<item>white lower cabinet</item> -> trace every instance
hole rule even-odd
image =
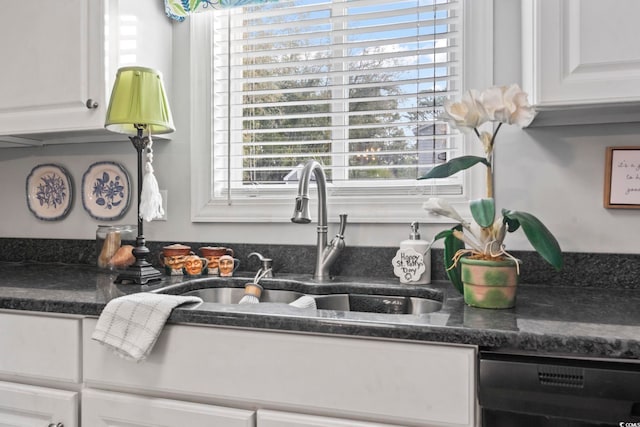
[[[62,425],[66,427],[78,427],[78,412],[79,404],[78,393],[50,388],[7,382],[0,382],[0,425],[4,427],[42,427]]]
[[[144,397],[127,394],[101,391],[88,389],[82,392],[82,425],[88,427],[189,427],[255,427],[255,411],[225,408],[217,406],[186,402],[161,398]]]
[[[472,347],[372,339],[188,325],[166,325],[147,359],[139,364],[124,360],[90,338],[97,320],[83,319],[83,374],[86,388],[128,392],[132,395],[162,396],[183,401],[190,400],[229,407],[250,408],[258,411],[258,427],[359,426],[474,426],[476,421],[475,374],[476,349]]]
[[[0,315],[0,381],[0,427],[44,427],[52,426],[79,427],[79,393],[72,389],[79,390],[81,381],[81,318],[43,315],[33,313],[2,311]]]
[[[395,427],[389,424],[383,424],[357,421],[319,416],[268,410],[258,410],[257,415],[257,426],[260,427]]]
[[[166,325],[147,359],[139,363],[123,359],[91,338],[97,319],[6,311],[0,314],[0,426],[15,427],[197,427],[202,426],[231,427],[473,427],[477,423],[475,386],[476,370],[476,347],[415,342],[195,325]]]
[[[81,328],[81,318],[68,318],[60,316],[48,316],[31,313],[19,312],[14,313],[0,312],[0,375],[18,376],[27,380],[46,380],[69,385],[81,383],[81,352],[80,348]]]

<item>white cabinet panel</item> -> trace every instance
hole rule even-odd
[[[268,410],[259,410],[257,414],[257,427],[399,427],[388,424],[383,424],[341,419],[284,412]]]
[[[4,2],[2,14],[7,17],[0,28],[0,38],[6,41],[0,48],[3,59],[0,86],[0,136],[0,142],[5,142],[6,146],[27,145],[39,145],[46,143],[88,141],[112,136],[103,127],[110,91],[118,67],[124,65],[140,65],[156,68],[166,73],[170,68],[171,48],[171,24],[164,14],[161,2],[153,0],[69,0],[62,2]],[[165,75],[165,81],[170,80],[171,75]]]
[[[629,121],[638,111],[637,106],[640,102],[640,46],[637,42],[637,18],[640,14],[640,2],[633,0],[619,0],[605,4],[597,0],[526,0],[522,2],[523,24],[523,89],[529,93],[531,102],[542,112],[574,109],[573,114],[567,114],[568,124],[586,122]],[[613,112],[606,108],[617,107]]]
[[[82,394],[82,425],[88,427],[214,427],[255,427],[255,413],[250,411],[226,408],[159,398],[143,397],[120,393],[106,392],[94,390],[84,390]]]
[[[55,425],[61,423],[66,427],[78,427],[78,393],[47,388],[4,382],[0,382],[0,425],[8,427],[33,427],[40,426],[45,427],[51,424]]]
[[[273,406],[297,412],[312,412],[333,416],[407,425],[424,425],[473,426],[475,417],[475,348],[414,343],[262,331],[253,331],[182,325],[166,325],[148,359],[139,365],[122,359],[89,338],[97,320],[85,319],[83,324],[84,338],[84,382],[91,387],[121,387],[168,392],[244,402],[261,407]]]
[[[0,358],[0,373],[71,383],[79,383],[81,379],[81,347],[81,320],[77,319],[21,314],[0,313],[0,348],[2,352]]]

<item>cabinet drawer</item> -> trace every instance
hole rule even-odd
[[[401,427],[387,424],[372,423],[343,419],[309,415],[267,410],[259,410],[257,414],[258,427]]]
[[[259,408],[283,408],[296,412],[308,412],[402,425],[425,425],[470,426],[474,424],[475,348],[288,333],[228,329],[202,326],[166,325],[147,361],[138,364],[122,359],[90,338],[96,321],[85,318],[84,333],[84,382],[93,387],[119,387],[184,394],[228,401],[244,402]]]
[[[85,389],[82,394],[82,425],[88,427],[133,426],[192,427],[256,427],[254,411],[227,408],[160,398],[141,397],[128,394]]]
[[[81,360],[80,342],[81,332],[81,320],[68,318],[23,314],[0,313],[0,346],[2,353],[0,360],[0,374],[14,375],[74,383],[78,383],[82,380],[80,374]]]
[[[34,426],[61,425],[68,427],[78,427],[79,397],[77,392],[58,390],[50,388],[4,382],[0,382],[0,426]]]

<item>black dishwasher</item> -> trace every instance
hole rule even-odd
[[[589,359],[482,351],[479,356],[478,398],[481,411],[482,427],[585,427],[597,426],[640,427],[640,362],[629,361]]]

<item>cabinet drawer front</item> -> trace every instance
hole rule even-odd
[[[89,427],[133,427],[137,426],[144,427],[150,426],[161,427],[209,427],[213,426],[230,427],[255,427],[255,413],[251,411],[234,409],[167,399],[142,397],[121,393],[106,392],[94,390],[84,390],[82,397],[82,425]]]
[[[214,399],[248,402],[260,408],[285,408],[294,412],[311,412],[402,425],[447,425],[472,426],[474,420],[475,348],[301,334],[216,328],[203,326],[167,325],[147,360],[138,364],[122,359],[89,338],[95,326],[95,320],[86,318],[84,328],[84,381],[91,386],[122,387],[204,396]]]
[[[77,319],[21,314],[0,313],[0,348],[3,349],[0,359],[0,373],[75,383],[80,383],[81,351],[80,353],[81,320]]]
[[[46,426],[51,423],[55,425],[60,423],[67,427],[77,427],[79,406],[78,393],[47,388],[6,382],[0,382],[0,426]]]
[[[326,417],[267,410],[259,410],[257,414],[258,427],[399,427],[388,424],[370,423],[344,419]]]

